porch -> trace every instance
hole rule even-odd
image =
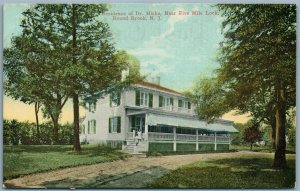
[[[143,114],[129,116],[130,125],[129,130],[126,135],[126,142],[134,146],[138,130],[142,133],[142,141],[136,145],[140,144],[143,148],[135,150],[144,151],[156,150],[161,151],[183,151],[187,150],[192,151],[218,150],[223,149],[228,150],[230,143],[230,133],[238,131],[233,128],[231,123],[215,124],[207,124],[194,118],[189,118],[177,116],[169,116],[150,113]]]

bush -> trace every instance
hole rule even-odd
[[[39,124],[40,134],[40,138],[38,138],[37,133],[37,129],[35,123],[25,122],[19,122],[16,120],[3,120],[3,141],[4,145],[13,144],[11,145],[16,145],[20,144],[29,145],[46,144],[48,145],[53,144],[53,126],[51,122],[47,122]],[[66,123],[68,124],[60,125],[59,128],[59,144],[72,144],[73,142],[73,130],[72,132],[73,127],[72,124]]]

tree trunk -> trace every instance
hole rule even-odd
[[[250,149],[252,152],[253,143],[250,143]]]
[[[73,104],[74,120],[74,133],[73,150],[75,151],[79,151],[81,150],[79,136],[79,101],[78,94],[74,93],[73,96]]]
[[[59,118],[60,117],[56,116],[52,118],[53,126],[53,138],[54,144],[59,144],[59,136],[58,134],[59,126],[58,122]]]
[[[79,95],[77,91],[76,93],[77,87],[76,89],[77,84],[76,79],[76,75],[73,80],[74,85],[73,90],[73,102],[74,122],[74,133],[73,150],[75,151],[79,151],[81,150],[79,136]],[[72,6],[72,53],[73,55],[72,64],[75,65],[77,64],[76,56],[77,48],[77,28],[76,24],[77,14],[76,16],[77,11],[77,7],[74,3]]]
[[[286,155],[285,157],[286,147],[286,104],[285,91],[282,89],[278,90],[277,91],[277,97],[276,116],[276,138],[275,140],[276,148],[273,166],[276,168],[285,168],[286,166]]]
[[[35,112],[36,124],[37,136],[37,140],[39,144],[40,142],[40,134],[39,123],[39,119],[38,115],[40,106],[39,103],[40,102],[35,102]]]
[[[276,145],[275,141],[276,137],[276,119],[274,116],[271,120],[273,121],[271,121],[272,133],[272,139],[271,143],[272,145],[272,149],[275,150],[276,149]]]

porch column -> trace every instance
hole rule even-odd
[[[145,129],[144,142],[145,140],[146,151],[150,150],[149,149],[148,133],[148,122],[147,117],[148,119],[148,114],[145,114]]]
[[[196,151],[200,150],[199,149],[198,140],[198,129],[196,129]]]
[[[216,131],[214,134],[215,141],[214,139],[214,149],[216,152],[217,148],[217,142]]]
[[[173,136],[174,134],[173,143],[173,151],[176,151],[176,128],[174,125],[173,130]]]

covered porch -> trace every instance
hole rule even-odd
[[[178,116],[153,113],[146,113],[142,114],[129,116],[130,118],[130,127],[128,133],[127,131],[126,139],[133,140],[135,137],[136,131],[142,131],[143,142],[145,146],[145,151],[155,150],[160,151],[200,151],[211,150],[209,151],[218,150],[228,150],[230,143],[230,133],[238,132],[232,125],[232,123],[225,121],[218,121],[217,123],[207,124],[205,122],[201,121],[194,117],[190,116]],[[139,122],[136,121],[138,118]]]

